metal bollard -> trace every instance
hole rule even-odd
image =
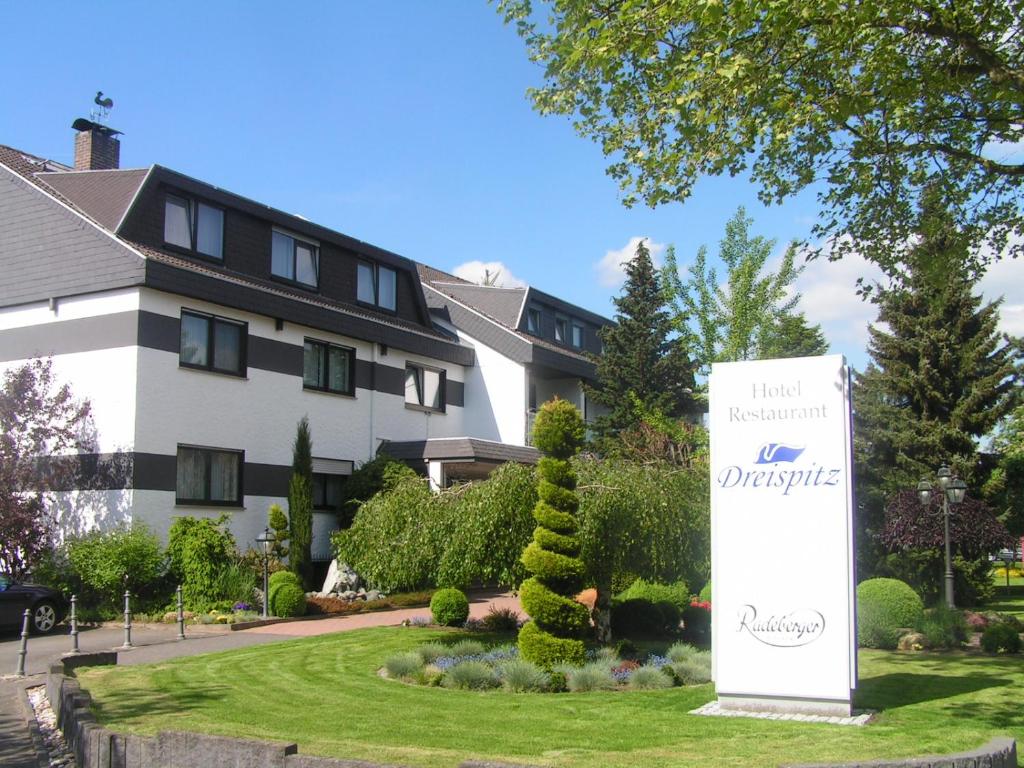
[[[77,599],[76,595],[72,595],[70,602],[70,635],[72,639],[72,645],[71,654],[76,654],[80,653],[79,644],[79,633],[77,621]]]
[[[177,639],[182,640],[186,639],[184,629],[184,618],[183,605],[182,588],[179,584],[176,590],[177,606],[177,614],[178,632]]]
[[[29,635],[29,629],[31,617],[31,610],[25,609],[23,615],[23,623],[20,646],[18,653],[16,676],[25,677],[25,664],[27,653],[27,647]]]
[[[131,640],[131,621],[130,598],[130,591],[126,590],[124,594],[124,642],[121,648],[128,649],[134,647]]]

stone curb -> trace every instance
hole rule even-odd
[[[1018,768],[1015,739],[998,736],[977,749],[945,755],[847,762],[841,763],[785,764],[779,768]]]
[[[31,738],[36,761],[39,768],[49,768],[49,754],[36,719],[34,710],[28,698],[27,689],[45,684],[45,677],[41,675],[33,675],[25,679],[23,683],[18,686],[18,695],[19,705],[26,724],[26,728]]]

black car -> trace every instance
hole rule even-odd
[[[30,630],[36,633],[44,633],[51,630],[62,621],[67,612],[67,604],[63,596],[55,590],[42,586],[17,583],[4,574],[0,574],[0,626],[7,628],[22,628],[24,609],[30,609]]]

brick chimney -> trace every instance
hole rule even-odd
[[[121,132],[101,124],[79,117],[71,127],[76,130],[74,161],[75,170],[110,170],[119,168],[120,143],[117,137]]]

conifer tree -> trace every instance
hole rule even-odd
[[[288,495],[290,532],[289,569],[300,577],[306,590],[312,589],[311,541],[312,537],[312,444],[308,419],[305,415],[299,422],[293,447],[293,470],[290,482]]]
[[[986,480],[978,475],[978,441],[1012,410],[1018,400],[1021,368],[1013,343],[997,331],[999,302],[985,303],[973,292],[978,278],[969,271],[965,242],[946,215],[926,202],[919,216],[921,239],[912,252],[900,282],[878,294],[880,324],[870,329],[870,366],[856,379],[854,394],[855,420],[855,452],[861,519],[861,569],[871,572],[881,552],[878,546],[886,499],[902,489],[913,488],[920,479],[933,477],[938,466],[947,462],[967,483],[971,494]]]
[[[596,420],[595,429],[601,437],[610,437],[639,424],[638,403],[642,411],[656,412],[673,419],[693,411],[694,371],[685,347],[672,340],[672,322],[666,309],[663,288],[645,243],[641,240],[634,256],[626,266],[626,279],[622,295],[614,299],[617,310],[615,317],[616,325],[602,329],[603,354],[597,358],[597,386],[587,388],[587,395],[610,410]]]
[[[569,460],[580,450],[585,432],[582,417],[571,403],[556,398],[544,404],[537,415],[533,430],[533,444],[544,454],[538,465],[538,501],[532,512],[537,523],[532,541],[523,552],[522,561],[532,576],[521,584],[520,593],[523,608],[532,619],[520,631],[518,645],[523,658],[547,669],[561,663],[581,664],[584,659],[584,644],[580,639],[588,624],[589,615],[585,606],[573,599],[583,586],[584,566],[579,557],[581,547],[577,517],[579,500],[575,492],[576,475]]]

